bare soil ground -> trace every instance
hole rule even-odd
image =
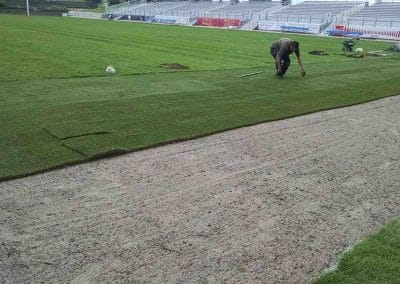
[[[11,283],[47,282],[180,283],[307,283],[332,263],[339,252],[383,225],[387,220],[400,214],[400,95],[361,105],[318,113],[244,128],[190,141],[159,147],[114,158],[96,161],[29,177],[0,183],[0,282]]]

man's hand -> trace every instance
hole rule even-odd
[[[306,74],[305,70],[303,70],[305,69],[301,70],[301,75],[304,77]]]

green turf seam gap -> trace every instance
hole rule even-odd
[[[86,158],[91,158],[88,155],[80,151],[79,150],[69,146],[63,143],[63,140],[66,138],[62,139],[61,139],[54,134],[48,129],[44,126],[42,126],[41,129],[42,129],[49,134],[54,138],[62,143],[61,144],[61,145],[68,149],[81,155]]]

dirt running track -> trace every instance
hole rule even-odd
[[[400,214],[400,95],[357,106],[322,112],[290,119],[248,127],[186,142],[159,147],[110,159],[101,160],[16,180],[0,183],[0,282],[10,283],[51,282],[96,283],[100,282],[141,283],[308,283],[334,261],[336,255],[361,238],[381,227],[387,220]]]

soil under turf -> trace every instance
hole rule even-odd
[[[400,181],[400,95],[360,105],[247,127],[202,138],[141,151],[114,158],[101,160],[24,178],[0,183],[0,274],[5,283],[60,282],[191,283],[215,282],[238,283],[308,283],[335,260],[336,255],[353,243],[379,228],[390,218],[400,215],[400,197],[398,193]]]

